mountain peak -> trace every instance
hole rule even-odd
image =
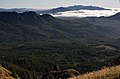
[[[41,17],[48,18],[54,18],[52,15],[48,14],[44,14],[42,15],[41,16]]]
[[[12,12],[0,12],[0,21],[3,22],[11,24],[16,24],[14,25],[18,24],[16,25],[23,24],[35,25],[39,25],[39,23],[44,23],[46,19],[47,20],[50,21],[54,19],[54,17],[50,16],[52,15],[46,14],[40,15],[33,11],[27,11],[22,13]]]
[[[36,14],[36,12],[32,11],[27,11],[23,12],[23,14]]]

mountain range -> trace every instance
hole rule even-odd
[[[43,13],[41,14],[48,13],[53,13],[51,14],[55,13],[68,11],[81,10],[111,10],[109,9],[104,8],[100,7],[94,6],[89,6],[77,5],[73,5],[75,6],[62,7],[55,8],[47,10],[42,11],[38,11],[36,12],[40,14]]]
[[[9,41],[7,42],[14,41],[28,41],[39,40],[56,39],[73,39],[90,38],[119,38],[120,36],[119,29],[120,29],[119,25],[120,25],[119,19],[120,21],[119,15],[120,17],[120,13],[118,13],[115,15],[110,17],[92,18],[87,18],[71,20],[62,20],[54,17],[48,14],[46,14],[40,15],[35,12],[30,11],[30,12],[19,13],[15,12],[0,12],[0,41],[2,42]]]
[[[38,14],[50,14],[55,17],[59,17],[57,18],[62,17],[79,17],[77,18],[86,17],[97,17],[106,16],[107,17],[115,14],[119,12],[120,12],[120,9],[116,8],[106,8],[95,6],[89,6],[77,5],[73,5],[75,6],[60,7],[49,9],[40,9],[26,8],[14,8],[8,9],[0,8],[0,12],[4,12],[2,11],[7,12],[15,12],[22,13],[26,11],[33,11],[37,13]]]
[[[13,12],[13,11],[21,13],[27,11],[34,11],[40,14],[44,14],[48,13],[46,14],[51,13],[63,12],[68,11],[81,10],[109,10],[111,9],[101,8],[103,7],[91,6],[87,6],[79,5],[75,5],[73,6],[63,7],[59,7],[51,9],[39,9],[25,8],[16,8],[8,9],[0,8],[0,12],[5,11],[9,12]]]
[[[27,11],[37,11],[41,9],[37,9],[27,8],[12,8],[10,9],[0,8],[0,12],[16,12],[21,13]]]

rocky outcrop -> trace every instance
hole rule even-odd
[[[67,70],[63,70],[62,73],[66,75],[68,77],[72,77],[80,75],[80,74],[77,70],[73,69],[65,69]]]
[[[71,77],[74,77],[80,75],[80,74],[77,70],[73,69],[65,69],[67,70],[55,71],[51,71],[44,75],[43,75],[42,79],[67,79]]]

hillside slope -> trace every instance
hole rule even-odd
[[[95,18],[85,18],[86,21],[87,19],[87,21],[95,26],[97,26],[103,29],[101,31],[100,29],[98,30],[102,32],[100,33],[104,33],[107,37],[114,38],[119,38],[120,35],[119,30],[120,32],[119,28],[120,30],[119,24],[120,26],[120,21],[119,23],[120,19],[120,13],[118,13],[114,15],[109,17],[105,17]],[[95,28],[94,27],[94,29],[95,29]]]
[[[46,14],[42,15],[37,14],[34,12],[26,12],[22,13],[10,12],[0,12],[0,42],[6,42],[17,41],[31,41],[40,40],[57,39],[73,39],[90,38],[115,38],[120,36],[119,30],[120,26],[119,28],[120,22],[119,24],[119,19],[114,19],[114,20],[110,18],[89,18],[85,19],[69,20],[63,20],[55,18],[50,15]],[[115,17],[120,15],[115,15],[117,16],[112,16]]]
[[[91,72],[89,73],[84,74],[74,78],[69,78],[72,79],[120,79],[120,65],[118,66],[110,67],[106,68],[96,71]]]
[[[0,64],[1,64],[6,68],[13,72],[14,73],[18,74],[21,79],[41,79],[42,75],[45,74],[52,69],[55,64],[58,64],[61,70],[68,69],[75,69],[79,71],[80,73],[84,73],[92,71],[97,70],[105,66],[111,65],[112,61],[116,56],[120,56],[120,41],[114,41],[114,40],[111,42],[106,41],[104,42],[105,44],[96,41],[99,41],[97,40],[91,40],[91,43],[93,44],[88,43],[88,40],[90,43],[90,39],[87,40],[81,41],[70,41],[60,40],[54,41],[56,40],[46,41],[31,42],[19,43],[15,43],[17,42],[11,43],[0,43]],[[112,48],[114,49],[109,49]]]

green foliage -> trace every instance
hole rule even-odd
[[[18,74],[22,79],[39,79],[43,76],[42,75],[51,70],[53,65],[58,64],[60,65],[61,69],[66,69],[71,68],[79,70],[82,73],[99,69],[104,66],[106,66],[110,63],[113,58],[119,55],[120,55],[119,50],[119,43],[116,44],[109,41],[104,42],[100,43],[102,42],[97,43],[95,40],[94,44],[92,41],[92,44],[80,41],[75,41],[61,40],[57,41],[53,40],[49,41],[42,41],[19,43],[1,43],[0,46],[0,58],[1,62],[5,67],[13,72],[13,76],[14,74]],[[108,45],[115,46],[116,50],[109,50],[96,48],[96,45],[99,45],[104,44]]]
[[[119,37],[119,30],[120,28],[118,27],[120,24],[119,20],[115,20],[107,18],[89,18],[73,20],[62,20],[55,18],[50,15],[47,14],[43,15],[39,15],[34,12],[26,12],[22,13],[10,12],[0,12],[0,63],[8,69],[12,71],[14,77],[17,77],[16,73],[17,74],[23,79],[40,79],[45,72],[50,71],[53,65],[58,64],[59,64],[62,69],[73,68],[77,69],[78,70],[82,73],[95,70],[107,65],[115,57],[119,55],[120,55],[119,50],[120,52],[120,44],[119,39],[110,39],[113,38]],[[100,44],[104,44],[106,45],[115,47],[116,50],[107,50],[104,48],[96,48],[97,45],[102,45]]]

